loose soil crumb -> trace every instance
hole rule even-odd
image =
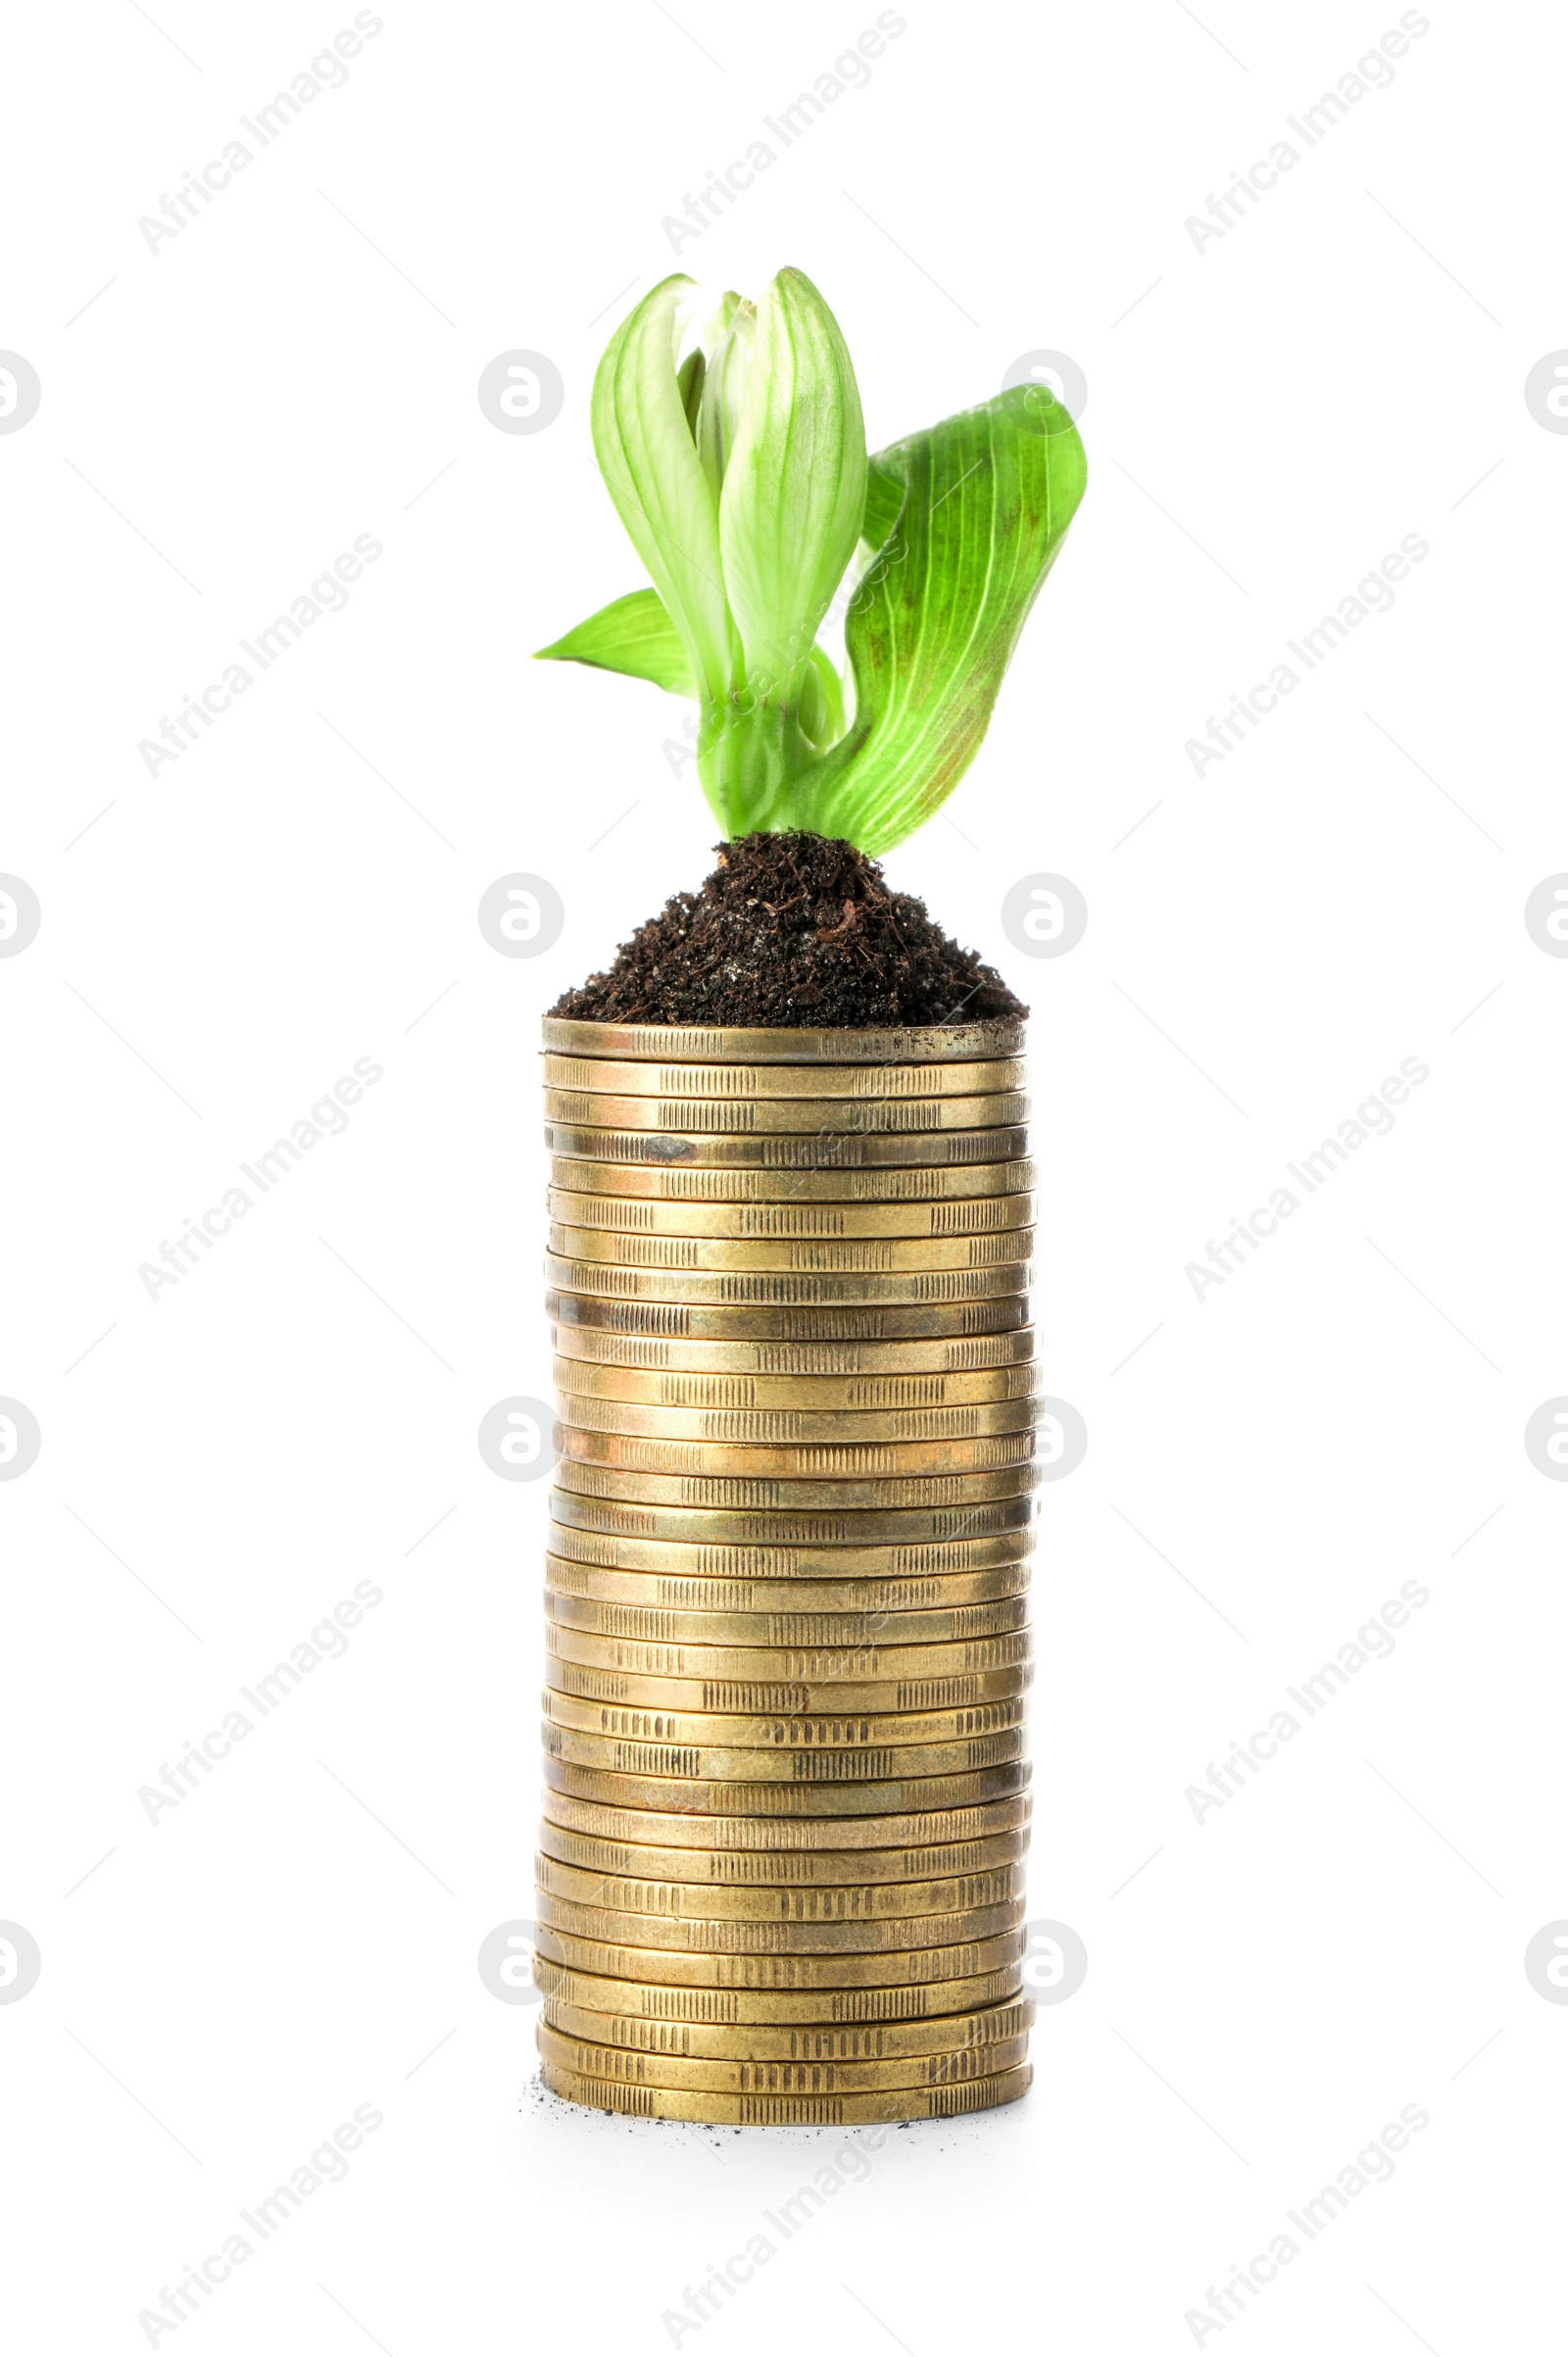
[[[932,920],[922,900],[888,889],[880,865],[846,841],[802,833],[758,833],[717,848],[717,864],[698,894],[679,893],[620,948],[611,967],[560,998],[550,1013],[577,1020],[764,1027],[869,1027],[1023,1017],[1029,1010],[975,952],[960,948]]]

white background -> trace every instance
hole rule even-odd
[[[42,406],[0,449],[8,692],[0,864],[39,895],[39,937],[0,969],[8,1145],[0,1388],[39,1418],[38,1462],[0,1490],[8,1831],[0,1908],[41,1945],[39,1984],[0,2015],[18,2348],[141,2349],[139,2316],[362,2103],[384,2115],[352,2163],[159,2346],[230,2352],[669,2347],[662,2315],[834,2152],[834,2136],[653,2128],[564,2112],[533,2083],[532,2019],[480,1985],[480,1939],[531,1907],[543,1488],[498,1482],[474,1447],[485,1408],[549,1387],[535,1042],[540,1010],[710,861],[706,807],[661,750],[683,707],[526,654],[642,577],[591,463],[586,395],[609,328],[676,260],[661,223],[875,21],[872,6],[517,8],[392,5],[349,72],[156,254],[136,225],[320,51],[353,10],[99,1],[12,23],[7,70],[5,345],[38,369]],[[1431,2125],[1215,2341],[1278,2352],[1523,2349],[1556,2330],[1565,2014],[1526,1982],[1526,1940],[1568,1911],[1560,1814],[1564,1491],[1526,1459],[1525,1418],[1562,1391],[1563,963],[1526,936],[1526,893],[1568,863],[1560,729],[1565,441],[1529,415],[1525,374],[1568,339],[1560,229],[1563,23],[1544,8],[1431,6],[1429,32],[1237,225],[1199,251],[1185,223],[1399,21],[1395,4],[990,9],[920,4],[872,69],[677,261],[716,288],[802,265],[834,305],[857,362],[873,447],[992,394],[1021,353],[1063,350],[1086,371],[1090,489],[970,777],[887,869],[1032,999],[1045,1377],[1087,1417],[1088,1459],[1043,1498],[1031,1908],[1081,1933],[1089,1980],[1039,2023],[1033,2095],[1008,2114],[901,2132],[689,2346],[1183,2350],[1187,2315],[1409,2103]],[[1197,777],[1184,746],[1409,533],[1431,554],[1238,752]],[[363,1056],[384,1068],[350,1119],[156,1302],[137,1270]],[[1183,1271],[1409,1056],[1430,1080],[1240,1272],[1199,1301]],[[383,1592],[351,1642],[156,1826],[136,1796],[362,1580]],[[363,533],[385,551],[331,614],[156,778],[136,748]],[[1251,1784],[1200,1824],[1184,1794],[1409,1580],[1431,1600]],[[560,945],[532,962],[496,956],[474,921],[482,889],[514,869],[553,879],[568,911]],[[1001,932],[1003,893],[1036,869],[1074,879],[1091,922],[1069,957],[1032,963]],[[474,397],[484,364],[517,346],[555,360],[566,402],[546,432],[502,434]]]

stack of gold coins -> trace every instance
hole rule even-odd
[[[553,1155],[548,1274],[560,1418],[549,1542],[545,1775],[535,1954],[544,2083],[568,2100],[635,2115],[731,2124],[856,2123],[942,2117],[1008,2102],[1027,2090],[1030,2002],[1022,1988],[1035,1366],[1026,1297],[1032,1207],[1019,1024],[857,1032],[627,1027],[546,1019],[546,1140]]]

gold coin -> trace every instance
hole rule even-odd
[[[640,1575],[593,1572],[580,1565],[549,1558],[545,1605],[549,1626],[560,1632],[675,1645],[787,1648],[839,1651],[854,1647],[901,1647],[972,1642],[1023,1630],[1030,1614],[1026,1572],[1006,1591],[977,1600],[900,1610],[904,1597],[867,1608],[846,1590],[842,1595],[813,1583],[773,1583],[784,1595],[764,1594],[739,1608],[710,1599],[702,1611],[666,1607],[662,1593],[668,1586],[679,1592],[699,1583],[667,1583]],[[796,1595],[797,1584],[809,1590],[805,1598]],[[580,1582],[560,1575],[584,1573]]]
[[[548,2004],[567,2004],[615,2014],[631,2032],[634,2025],[689,2025],[711,2036],[765,2030],[824,2038],[864,2034],[878,2028],[898,2030],[911,2037],[941,2034],[980,2016],[986,2008],[1018,2002],[1023,1981],[1018,1963],[1011,1962],[959,1978],[895,1985],[782,1989],[678,1986],[640,1977],[621,1977],[560,1964],[536,1953],[533,1976]]]
[[[557,1187],[548,1189],[547,1205],[553,1219],[569,1230],[573,1240],[565,1249],[581,1250],[574,1240],[579,1231],[679,1239],[827,1243],[844,1240],[947,1240],[1023,1229],[1033,1221],[1036,1201],[1029,1191],[942,1202],[880,1203],[656,1201]]]
[[[729,2126],[848,2126],[956,2117],[1007,2104],[1024,2096],[1032,2082],[1032,2066],[1025,2064],[997,2076],[952,2087],[900,2088],[849,2094],[730,2094],[625,2086],[616,2082],[582,2077],[544,2061],[539,2076],[551,2093],[582,2107],[636,2117]]]
[[[845,1474],[813,1480],[776,1473],[710,1475],[664,1473],[590,1463],[565,1447],[567,1428],[556,1427],[557,1444],[562,1451],[554,1468],[560,1493],[678,1507],[733,1511],[756,1507],[780,1512],[841,1507],[847,1510],[896,1510],[927,1505],[963,1505],[1030,1495],[1039,1485],[1039,1469],[1028,1463],[1008,1468],[857,1479]]]
[[[837,1662],[844,1654],[928,1645],[954,1645],[995,1636],[1012,1636],[1028,1626],[1028,1592],[928,1612],[794,1612],[786,1605],[776,1612],[667,1612],[655,1605],[627,1605],[591,1596],[565,1596],[558,1589],[546,1589],[544,1622],[560,1636],[601,1636],[714,1650],[752,1650]]]
[[[596,1494],[646,1497],[645,1478],[722,1480],[808,1485],[811,1490],[843,1480],[930,1480],[1027,1471],[1035,1455],[1033,1423],[1018,1433],[993,1433],[978,1440],[869,1440],[858,1448],[851,1442],[836,1448],[820,1439],[792,1448],[731,1448],[714,1440],[647,1440],[634,1433],[586,1433],[576,1424],[558,1424],[553,1428],[562,1484],[570,1486],[570,1467],[630,1474],[638,1488]],[[797,1495],[778,1498],[778,1503],[809,1503]],[[999,1494],[1027,1487],[1015,1478]]]
[[[796,1273],[928,1273],[983,1268],[1027,1261],[1033,1249],[1034,1228],[1010,1225],[995,1234],[945,1238],[739,1239],[721,1236],[652,1234],[565,1225],[557,1220],[546,1229],[549,1253],[612,1267],[675,1271],[752,1271]],[[1029,1199],[1017,1199],[1025,1209]]]
[[[1028,1079],[1024,1058],[1015,1056],[955,1062],[812,1064],[648,1061],[564,1055],[546,1050],[542,1056],[544,1084],[552,1089],[686,1102],[831,1101],[841,1103],[953,1099],[1015,1091]]]
[[[545,2023],[563,2036],[637,2053],[682,2060],[735,2060],[802,2065],[826,2064],[856,2066],[968,2054],[983,2057],[1026,2037],[1036,2015],[1034,2000],[1026,1995],[939,2018],[832,2024],[690,2021],[648,2016],[630,2008],[589,2009],[583,1991],[603,2005],[615,1989],[646,1994],[646,1986],[611,1983],[595,1985],[588,1976],[570,1976],[577,2001],[550,1995],[541,2007]]]
[[[922,1438],[906,1432],[901,1439],[858,1439],[856,1416],[845,1416],[832,1438],[752,1446],[714,1432],[710,1440],[626,1430],[595,1409],[643,1417],[662,1413],[578,1400],[586,1415],[564,1414],[553,1430],[560,1465],[669,1476],[684,1474],[711,1479],[781,1482],[788,1486],[779,1502],[801,1502],[794,1495],[797,1485],[808,1480],[973,1478],[976,1474],[1025,1470],[1035,1462],[1034,1409],[1022,1402],[1016,1430],[982,1429],[977,1436],[932,1434]],[[1027,1480],[1003,1487],[1028,1489]]]
[[[547,1763],[585,1767],[601,1772],[716,1784],[844,1790],[918,1778],[927,1780],[1015,1763],[1024,1756],[1027,1739],[1021,1723],[952,1740],[931,1739],[828,1748],[776,1748],[760,1735],[757,1743],[744,1740],[744,1729],[754,1722],[742,1721],[732,1742],[682,1743],[589,1732],[543,1721],[540,1736]],[[751,1805],[733,1797],[726,1805],[739,1809]]]
[[[564,1335],[574,1332],[606,1339],[666,1340],[681,1344],[812,1346],[836,1350],[911,1343],[928,1350],[1032,1331],[1026,1299],[1016,1295],[953,1304],[874,1303],[817,1305],[706,1304],[671,1301],[642,1301],[553,1292],[546,1294],[546,1310],[557,1326],[556,1349],[564,1349]]]
[[[545,1259],[548,1286],[597,1298],[730,1307],[817,1306],[906,1303],[915,1306],[976,1302],[1004,1295],[1025,1295],[1030,1283],[1030,1265],[1025,1259],[985,1268],[890,1272],[713,1269],[700,1271],[639,1268],[582,1257],[563,1257],[551,1250]]]
[[[852,1132],[749,1137],[569,1126],[554,1122],[544,1130],[546,1151],[594,1163],[722,1170],[837,1172],[959,1167],[1010,1161],[1028,1156],[1027,1133],[1021,1126],[996,1126],[976,1130],[869,1135]]]
[[[847,1097],[681,1100],[636,1094],[610,1095],[547,1085],[543,1094],[546,1124],[572,1128],[717,1137],[875,1135],[971,1131],[1026,1126],[1032,1110],[1028,1097],[1013,1089],[967,1096],[890,1097],[866,1101]]]
[[[1035,1369],[1002,1370],[1018,1377],[1020,1388],[1010,1396],[982,1401],[921,1404],[848,1405],[803,1398],[799,1386],[790,1403],[720,1404],[700,1395],[718,1388],[710,1378],[692,1385],[693,1402],[648,1403],[567,1384],[558,1386],[560,1422],[586,1430],[668,1440],[726,1442],[747,1448],[823,1441],[838,1445],[970,1439],[1030,1429],[1037,1418],[1041,1394],[1025,1385]],[[728,1379],[732,1397],[747,1379]],[[569,1373],[575,1362],[556,1361]]]
[[[615,1057],[657,1061],[672,1057],[697,1062],[830,1063],[937,1062],[1013,1056],[1022,1052],[1025,1035],[1024,1018],[981,1018],[962,1023],[849,1028],[726,1027],[690,1024],[615,1024],[546,1015],[542,1022],[542,1045],[547,1052],[597,1058]]]
[[[905,1566],[907,1576],[860,1572],[847,1563],[840,1578],[810,1550],[800,1550],[801,1580],[779,1575],[791,1569],[791,1548],[663,1548],[557,1527],[550,1533],[546,1585],[557,1594],[605,1606],[632,1606],[703,1615],[758,1612],[780,1618],[778,1626],[805,1626],[793,1616],[858,1616],[873,1627],[903,1614],[994,1604],[1026,1594],[1036,1535],[1030,1531],[977,1544],[983,1551],[967,1555],[975,1571],[918,1573],[914,1564]],[[714,1558],[705,1573],[640,1569],[639,1560],[697,1563],[705,1553]],[[591,1621],[578,1613],[575,1624],[654,1635],[626,1616]],[[852,1550],[874,1563],[893,1549]],[[748,1555],[767,1558],[756,1566],[746,1563]]]
[[[1027,1690],[1032,1674],[1021,1669],[995,1674],[1009,1682],[1009,1690],[991,1699],[935,1701],[930,1708],[901,1707],[894,1696],[882,1709],[840,1703],[835,1693],[786,1687],[788,1703],[767,1705],[761,1682],[730,1685],[736,1706],[610,1700],[574,1691],[564,1665],[554,1665],[540,1698],[545,1721],[554,1729],[588,1737],[692,1747],[730,1747],[740,1756],[782,1753],[839,1753],[891,1745],[928,1745],[1020,1729],[1028,1717]],[[750,1708],[739,1698],[750,1692],[759,1697]],[[593,1679],[612,1677],[616,1673],[592,1672]]]
[[[863,1717],[883,1730],[882,1741],[926,1741],[911,1730],[888,1733],[894,1721],[949,1710],[973,1715],[1018,1706],[1016,1724],[1024,1720],[1023,1700],[1035,1684],[1033,1666],[918,1680],[675,1680],[594,1667],[546,1655],[547,1715],[554,1723],[599,1733],[641,1733],[660,1725],[679,1729],[679,1741],[753,1741],[749,1731],[760,1720],[783,1719],[810,1725],[826,1715]],[[699,1721],[709,1732],[697,1734]]]
[[[809,1450],[815,1470],[817,1447],[828,1447],[832,1461],[852,1449],[858,1467],[897,1444],[923,1449],[1033,1432],[1038,1410],[1035,1398],[950,1407],[893,1409],[726,1408],[649,1406],[564,1390],[559,1397],[559,1421],[571,1430],[703,1449],[690,1468],[706,1467],[711,1443],[722,1456],[727,1447],[754,1455],[789,1453],[792,1463],[803,1448]]]
[[[1002,1869],[1021,1875],[1030,1841],[1027,1826],[976,1840],[892,1846],[783,1851],[653,1845],[621,1838],[603,1838],[570,1831],[546,1817],[539,1827],[540,1847],[548,1858],[591,1876],[627,1876],[646,1883],[661,1878],[725,1892],[760,1891],[770,1897],[785,1890],[808,1891],[843,1886],[931,1887],[940,1878],[964,1878]]]
[[[680,1681],[598,1668],[546,1656],[545,1716],[556,1726],[592,1734],[662,1743],[769,1746],[778,1725],[808,1731],[840,1720],[865,1730],[859,1743],[918,1743],[1024,1725],[1034,1682],[1034,1666],[900,1681],[803,1680],[771,1679]],[[801,1735],[800,1748],[811,1747],[808,1735]]]
[[[949,1208],[975,1199],[1002,1199],[1033,1190],[1036,1164],[1023,1156],[957,1167],[897,1167],[868,1170],[766,1170],[640,1163],[626,1164],[556,1153],[550,1178],[555,1188],[578,1194],[668,1206],[876,1206],[924,1204]]]
[[[707,1546],[583,1531],[558,1521],[549,1527],[547,1542],[552,1556],[612,1571],[704,1579],[710,1584],[713,1601],[705,1600],[709,1592],[675,1591],[659,1599],[698,1611],[746,1603],[729,1582],[759,1582],[758,1599],[789,1605],[801,1601],[768,1584],[876,1582],[855,1597],[855,1608],[895,1610],[934,1603],[962,1602],[1012,1592],[1003,1586],[970,1595],[956,1589],[910,1589],[908,1583],[972,1576],[1024,1563],[1034,1554],[1038,1538],[1032,1530],[1006,1530],[998,1535],[956,1536],[935,1544],[906,1546],[823,1544]],[[582,1587],[578,1594],[610,1596],[620,1592]],[[893,1594],[908,1596],[906,1604],[892,1602]]]
[[[897,1815],[836,1815],[829,1820],[802,1817],[725,1817],[707,1810],[670,1810],[655,1803],[586,1798],[548,1784],[539,1804],[546,1824],[600,1841],[636,1841],[647,1847],[696,1851],[714,1857],[731,1851],[741,1865],[754,1853],[764,1863],[828,1850],[886,1850],[893,1847],[952,1849],[963,1841],[989,1841],[999,1834],[1027,1833],[1034,1807],[1024,1781],[990,1798],[939,1803]]]
[[[684,1612],[749,1612],[794,1606],[798,1597],[808,1612],[922,1612],[927,1605],[964,1605],[1015,1594],[1028,1583],[1028,1566],[1039,1541],[1033,1530],[1014,1530],[984,1539],[950,1539],[939,1547],[712,1547],[611,1535],[553,1522],[547,1535],[551,1564],[573,1566],[573,1595],[663,1602]],[[585,1576],[591,1569],[608,1579],[634,1579],[638,1587],[586,1587]],[[565,1588],[565,1571],[551,1573]],[[968,1587],[976,1579],[986,1579],[986,1587]],[[833,1594],[808,1594],[820,1586]],[[651,1581],[662,1589],[654,1599]]]
[[[922,1412],[1033,1399],[1041,1382],[1041,1366],[1031,1358],[964,1371],[874,1372],[849,1375],[701,1371],[662,1365],[605,1364],[584,1356],[556,1355],[552,1364],[556,1390],[582,1398],[652,1406],[662,1410],[852,1412],[858,1413]]]
[[[860,1553],[885,1542],[932,1543],[976,1540],[1002,1533],[1024,1533],[1034,1522],[1038,1508],[1032,1495],[982,1500],[969,1505],[860,1510],[727,1509],[664,1505],[582,1495],[563,1487],[552,1490],[550,1511],[555,1523],[584,1531],[639,1540],[694,1542],[709,1547],[750,1542],[779,1547],[793,1540],[821,1548],[843,1548]]]
[[[1007,1634],[956,1643],[899,1644],[884,1621],[880,1635],[858,1646],[790,1645],[762,1648],[722,1642],[705,1645],[587,1633],[550,1621],[544,1631],[548,1657],[603,1671],[657,1679],[705,1682],[730,1679],[796,1680],[813,1685],[867,1682],[902,1683],[961,1674],[992,1674],[1026,1666],[1033,1658],[1032,1634],[1023,1627]]]
[[[674,1988],[779,1992],[910,1987],[941,1981],[977,1978],[1021,1961],[1027,1938],[1021,1928],[951,1943],[922,1942],[900,1949],[838,1950],[821,1953],[769,1954],[661,1946],[641,1940],[599,1939],[541,1922],[535,1932],[535,1954],[546,1962],[611,1978],[659,1982]]]
[[[832,1839],[842,1839],[845,1820],[906,1817],[961,1810],[1025,1793],[1032,1778],[1029,1762],[1019,1758],[995,1767],[956,1773],[906,1775],[874,1785],[811,1785],[771,1782],[744,1785],[585,1767],[546,1756],[540,1773],[550,1795],[599,1803],[612,1810],[681,1814],[695,1819],[744,1816],[760,1824],[774,1816],[797,1831],[811,1819],[833,1820]]]
[[[1028,2038],[1023,2033],[994,2046],[877,2061],[797,2061],[748,2058],[710,2059],[630,2049],[616,2041],[572,2037],[549,2019],[548,2007],[535,2032],[542,2060],[590,2084],[609,2083],[623,2088],[724,2093],[738,2097],[813,2098],[874,2094],[901,2089],[952,2087],[992,2080],[1026,2062]]]
[[[1023,1870],[1007,1864],[967,1875],[903,1883],[727,1888],[576,1869],[543,1853],[535,1861],[536,1889],[561,1900],[630,1915],[655,1914],[678,1924],[693,1920],[764,1923],[781,1929],[808,1925],[894,1922],[917,1916],[945,1916],[968,1910],[1008,1905],[1023,1895]]]
[[[590,2016],[575,2016],[585,2027],[581,2032],[563,2023],[561,2008],[546,2004],[536,2029],[538,2051],[549,2062],[578,2076],[633,2087],[776,2095],[855,2094],[919,2087],[952,2087],[1001,2075],[1027,2060],[1028,2037],[1023,2031],[982,2046],[946,2048],[924,2054],[856,2060],[755,2057],[744,2051],[744,2032],[735,2041],[743,2050],[727,2057],[693,2056],[672,2052],[673,2038],[649,2046],[632,2044],[615,2035],[615,2021],[600,2025]]]
[[[594,1376],[594,1387],[612,1374],[728,1381],[738,1376],[761,1384],[898,1384],[946,1377],[952,1384],[986,1377],[1004,1377],[1027,1388],[1039,1378],[1034,1327],[1009,1327],[1004,1334],[976,1334],[972,1337],[932,1337],[927,1341],[670,1341],[660,1334],[616,1334],[602,1326],[554,1324],[554,1350],[561,1365],[580,1369],[579,1390]]]
[[[910,1604],[898,1583],[891,1600],[865,1605],[863,1590],[880,1584],[849,1583],[840,1594],[823,1584],[808,1583],[808,1600],[798,1597],[794,1583],[772,1583],[759,1595],[743,1582],[706,1584],[747,1590],[743,1597],[726,1602],[707,1596],[701,1611],[668,1605],[661,1596],[666,1586],[678,1594],[701,1584],[690,1582],[665,1583],[634,1574],[588,1573],[583,1582],[557,1581],[554,1565],[548,1565],[545,1608],[549,1625],[561,1633],[667,1645],[842,1653],[849,1648],[916,1646],[980,1641],[1024,1630],[1030,1616],[1027,1566],[1007,1567],[1023,1574],[1004,1589],[972,1601]],[[640,1581],[650,1596],[646,1603],[624,1594]],[[584,1572],[586,1567],[564,1562],[561,1572]],[[607,1596],[602,1583],[624,1583]]]
[[[661,1915],[569,1900],[537,1889],[535,1898],[539,1930],[612,1946],[624,1942],[667,1956],[787,1961],[897,1954],[930,1946],[938,1953],[968,1942],[982,1942],[1013,1934],[1026,1918],[1027,1901],[1021,1897],[989,1906],[923,1915],[854,1921],[758,1921],[724,1918],[670,1919]]]

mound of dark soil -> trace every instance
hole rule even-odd
[[[717,848],[717,864],[698,894],[678,894],[621,947],[611,966],[557,1001],[553,1015],[590,1021],[777,1027],[870,1027],[1022,1017],[1028,1011],[992,967],[952,940],[930,917],[921,900],[889,890],[879,865],[846,841],[796,833],[755,834]]]

